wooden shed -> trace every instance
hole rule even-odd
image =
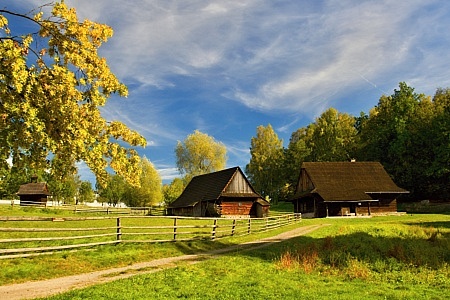
[[[206,217],[264,217],[268,215],[270,204],[265,200],[255,191],[242,171],[238,166],[220,171],[202,175],[196,176],[192,179],[179,198],[169,205],[168,212],[171,215],[185,216]]]
[[[17,194],[20,198],[20,205],[23,206],[37,205],[38,206],[45,206],[47,203],[47,196],[49,195],[49,191],[46,183],[31,182],[31,183],[21,185]]]
[[[409,192],[397,186],[379,162],[304,162],[302,165],[295,195],[292,200],[295,213],[302,213],[302,217],[316,217],[369,215],[397,213],[397,197],[402,194]]]

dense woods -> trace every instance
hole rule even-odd
[[[266,178],[280,178],[268,193],[275,201],[289,198],[295,190],[301,163],[307,161],[343,161],[353,159],[360,161],[380,161],[396,183],[411,192],[407,199],[416,200],[422,199],[449,200],[450,194],[450,89],[438,89],[433,97],[416,93],[413,88],[402,82],[392,95],[380,97],[378,104],[367,114],[363,113],[356,117],[340,112],[333,108],[326,110],[312,123],[293,132],[288,145],[280,155],[271,157],[270,164],[258,163],[260,157],[271,151],[279,151],[279,145],[268,143],[259,150],[254,146],[266,138],[260,134],[262,129],[258,127],[257,136],[252,139],[251,160],[246,169],[253,184],[256,184],[259,170],[271,170],[272,174]],[[271,129],[269,124],[265,130]],[[277,140],[276,135],[271,138]]]

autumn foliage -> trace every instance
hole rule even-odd
[[[55,2],[48,17],[41,10],[33,15],[15,13],[4,9],[0,11],[0,160],[3,165],[7,158],[12,158],[15,166],[25,165],[34,170],[48,169],[55,175],[61,177],[75,172],[75,162],[84,161],[95,174],[99,183],[105,183],[108,166],[131,183],[139,185],[139,156],[133,148],[124,148],[122,141],[132,146],[145,146],[146,142],[141,135],[117,121],[109,122],[102,117],[99,109],[114,92],[122,96],[127,96],[127,89],[110,70],[105,59],[98,55],[97,49],[112,36],[113,31],[109,26],[86,20],[82,22],[78,21],[75,9],[67,7],[64,3]],[[36,33],[23,35],[15,34],[9,24],[8,18],[21,18],[21,22],[28,22],[37,28]]]

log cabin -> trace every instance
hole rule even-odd
[[[20,206],[46,206],[49,193],[48,187],[46,183],[37,183],[37,177],[32,176],[32,182],[25,184],[21,185],[17,193],[20,199]]]
[[[193,177],[181,195],[174,202],[169,205],[168,210],[168,215],[203,217],[232,217],[237,218],[260,217],[264,217],[268,216],[270,204],[259,195],[254,189],[242,171],[238,166],[220,171]]]
[[[346,216],[369,215],[391,214],[397,212],[397,197],[402,194],[409,192],[397,186],[379,162],[352,162],[305,162],[302,164],[298,183],[296,189],[295,195],[292,200],[295,213],[302,213],[303,218],[339,216]]]

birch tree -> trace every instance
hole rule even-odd
[[[256,137],[252,137],[250,150],[251,158],[249,163],[246,167],[246,173],[254,188],[265,197],[267,196],[272,198],[276,202],[278,201],[283,184],[282,176],[283,154],[283,142],[275,132],[270,124],[265,127],[261,125],[257,129]]]
[[[338,112],[335,108],[330,108],[322,113],[320,117],[316,119],[312,126],[312,136],[308,143],[311,150],[309,161],[345,161],[353,158],[356,146],[355,141],[357,133],[355,126],[355,118],[348,114]]]

